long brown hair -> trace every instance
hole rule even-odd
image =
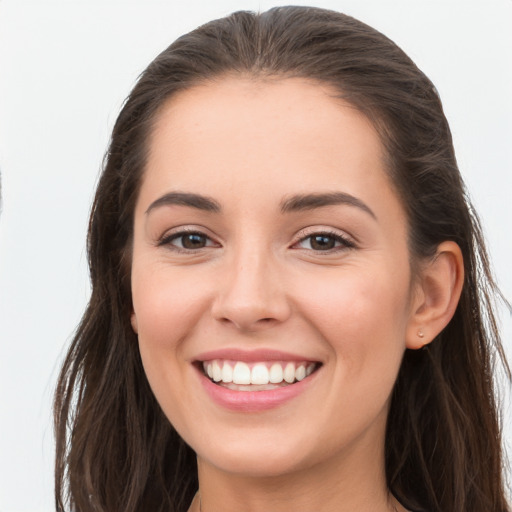
[[[386,472],[389,488],[408,508],[436,512],[507,512],[503,481],[501,439],[493,380],[495,360],[501,360],[508,372],[493,311],[493,298],[499,293],[492,277],[478,219],[470,204],[456,163],[450,131],[437,93],[431,82],[394,43],[374,29],[346,15],[316,8],[282,7],[259,14],[239,12],[207,24],[178,39],[149,65],[128,97],[115,125],[90,217],[88,251],[92,291],[90,301],[76,333],[60,375],[55,396],[56,462],[56,509],[80,511],[185,511],[198,487],[195,456],[166,419],[151,392],[142,367],[136,336],[131,329],[130,259],[134,208],[145,164],[148,139],[156,114],[164,102],[178,91],[227,74],[274,78],[301,77],[329,85],[372,120],[387,151],[389,173],[408,214],[411,258],[413,262],[432,255],[440,243],[448,239],[458,243],[464,256],[465,280],[461,299],[453,319],[427,350],[406,351],[393,394],[385,442]]]

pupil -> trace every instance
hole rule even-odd
[[[194,249],[201,248],[205,246],[205,238],[203,235],[195,234],[189,234],[182,237],[182,244],[184,248],[190,249]]]
[[[317,235],[312,237],[311,244],[312,248],[318,250],[328,250],[334,248],[335,242],[333,238],[329,236],[321,235]]]

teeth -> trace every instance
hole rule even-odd
[[[251,374],[251,384],[269,384],[269,371],[266,365],[261,363],[257,363],[252,369]]]
[[[295,372],[295,378],[298,382],[299,381],[303,380],[306,376],[306,370],[305,366],[302,365],[298,367]]]
[[[222,380],[222,371],[218,361],[213,361],[212,374],[213,372],[213,380],[216,382],[218,382]]]
[[[225,384],[242,385],[254,385],[263,386],[275,384],[290,384],[302,380],[313,373],[316,367],[316,363],[275,362],[271,364],[263,362],[256,363],[251,366],[244,362],[213,360],[214,361],[203,362],[203,369],[206,375],[215,382],[221,382]]]
[[[233,382],[233,370],[232,366],[226,363],[224,363],[222,367],[222,382],[227,383]]]
[[[289,362],[286,366],[284,370],[284,380],[288,383],[293,383],[295,379],[295,367],[294,363]]]
[[[283,370],[282,366],[278,363],[274,363],[271,367],[270,369],[269,380],[270,383],[279,383],[283,381]]]
[[[246,363],[242,362],[237,362],[234,367],[232,381],[236,384],[251,384],[251,371],[249,367]]]

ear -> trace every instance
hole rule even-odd
[[[135,334],[138,334],[138,326],[137,319],[136,315],[134,311],[132,311],[130,319],[132,328]]]
[[[406,347],[410,349],[418,349],[428,344],[440,333],[453,317],[460,297],[464,279],[464,267],[462,254],[458,245],[451,241],[445,241],[438,246],[435,256],[423,266],[417,279],[416,289],[413,297],[411,314],[406,333]]]

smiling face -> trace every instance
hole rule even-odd
[[[406,216],[385,172],[383,148],[371,123],[354,108],[333,97],[331,89],[295,79],[266,82],[227,78],[213,84],[195,87],[172,98],[161,111],[150,141],[150,152],[135,212],[132,276],[133,307],[132,324],[138,335],[141,355],[149,383],[166,416],[199,457],[199,464],[245,475],[276,475],[352,459],[362,471],[383,462],[385,425],[390,396],[405,348],[406,332],[413,308]]]

